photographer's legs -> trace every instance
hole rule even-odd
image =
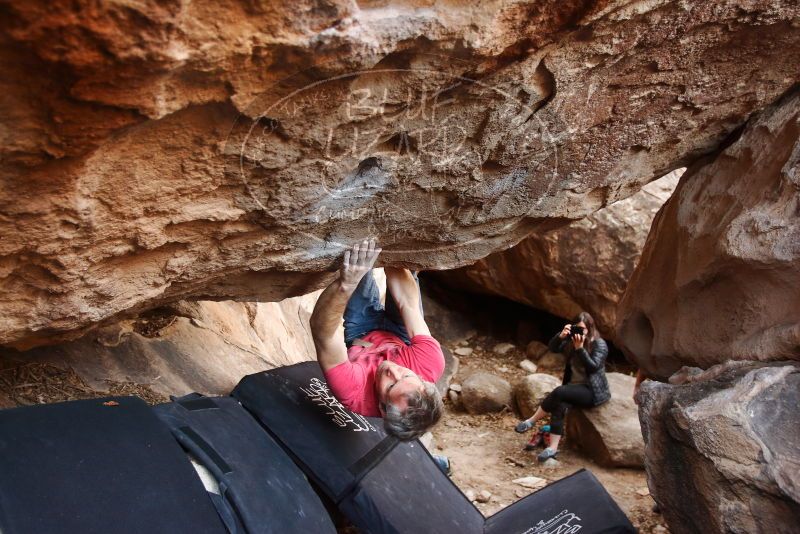
[[[542,408],[551,413],[551,440],[548,448],[553,451],[549,454],[545,454],[547,450],[540,456],[553,457],[558,448],[564,429],[564,419],[567,411],[570,406],[590,407],[593,405],[593,395],[590,387],[586,384],[570,384],[560,386],[551,392],[545,399],[542,404]]]

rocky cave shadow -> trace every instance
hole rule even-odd
[[[470,332],[515,344],[524,351],[529,342],[534,340],[545,343],[572,318],[564,318],[510,300],[502,297],[452,289],[421,273],[420,280],[425,318],[434,336],[442,342],[451,343],[465,338]],[[625,357],[621,350],[610,341],[606,340],[609,346],[609,356],[607,362],[607,371],[627,373],[635,372],[636,368]]]

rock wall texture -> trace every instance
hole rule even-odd
[[[679,386],[647,381],[642,386],[640,417],[645,443],[645,461],[651,495],[658,504],[671,532],[678,534],[699,532],[720,533],[738,532],[787,534],[796,532],[800,514],[800,394],[800,365],[791,362],[770,363],[742,362],[746,364],[719,370],[713,378]]]
[[[24,347],[76,336],[92,326],[183,299],[276,300],[313,291],[330,279],[329,271],[348,241],[373,233],[384,247],[384,263],[440,269],[460,267],[518,242],[526,235],[578,219],[637,191],[643,184],[714,149],[754,111],[773,101],[796,81],[800,63],[797,2],[766,0],[691,3],[674,0],[540,2],[501,0],[464,5],[430,1],[366,2],[308,0],[255,3],[243,0],[104,3],[33,0],[4,2],[0,8],[0,63],[3,67],[0,141],[0,344]]]
[[[0,349],[0,357],[72,368],[89,385],[100,390],[106,389],[106,380],[142,384],[163,395],[181,395],[195,391],[210,395],[227,395],[243,376],[276,367],[316,359],[308,322],[319,292],[277,302],[259,303],[184,301],[150,311],[134,319],[121,321],[92,331],[79,339],[45,347],[35,348],[20,354],[10,349]]]
[[[606,207],[583,219],[549,232],[534,232],[510,249],[493,254],[469,266],[443,273],[436,278],[451,287],[499,295],[569,319],[584,311],[591,313],[604,337],[615,341],[616,308],[640,256],[653,219],[658,211],[674,190],[683,171],[679,169],[649,184],[635,195]]]
[[[705,368],[730,360],[800,360],[800,90],[795,90],[750,122],[737,140],[711,160],[693,165],[682,178],[674,194],[655,219],[638,267],[633,275],[618,310],[618,336],[626,353],[651,377],[666,378],[684,365]]]

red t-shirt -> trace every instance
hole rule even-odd
[[[411,345],[407,345],[396,335],[388,331],[376,330],[361,338],[374,344],[370,348],[354,345],[348,349],[348,360],[327,371],[325,377],[331,391],[342,404],[353,412],[366,416],[379,417],[378,399],[375,389],[375,376],[378,366],[386,359],[412,370],[425,381],[434,382],[443,374],[445,364],[444,358],[439,342],[429,335],[417,335],[411,338]]]

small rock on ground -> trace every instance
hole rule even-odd
[[[492,493],[486,490],[481,490],[483,491],[480,491],[476,498],[477,502],[484,503],[489,502],[492,496]]]
[[[433,450],[433,436],[431,432],[426,432],[418,439],[426,449],[430,451]]]
[[[470,489],[469,489],[464,492],[464,493],[468,500],[472,502],[476,500],[476,496],[474,491]]]
[[[459,347],[454,350],[454,353],[461,357],[469,356],[473,353],[473,349],[469,347]]]
[[[448,393],[448,397],[450,401],[453,405],[455,407],[460,407],[461,405],[460,398],[459,394],[455,391],[451,389]]]
[[[493,351],[495,354],[502,355],[506,354],[511,350],[515,348],[515,344],[504,342],[506,343],[500,343],[494,346]]]
[[[512,482],[514,483],[530,489],[538,489],[542,488],[547,485],[547,480],[542,478],[533,476],[529,476],[513,480]]]
[[[461,384],[455,383],[451,383],[449,389],[456,392],[461,392],[462,390],[462,388]]]
[[[526,348],[526,354],[528,358],[535,361],[546,353],[548,349],[547,345],[538,341],[534,340],[529,343]]]
[[[532,374],[537,372],[538,368],[536,364],[529,360],[525,359],[519,363],[519,367],[527,372]]]
[[[552,369],[560,369],[564,367],[565,363],[565,355],[558,353],[547,352],[542,356],[541,356],[537,363],[541,367]]]
[[[549,469],[554,469],[559,467],[561,463],[557,460],[553,458],[548,459],[540,465],[544,468]]]

